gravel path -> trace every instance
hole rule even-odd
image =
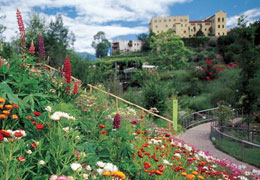
[[[197,148],[204,151],[208,151],[212,156],[217,158],[221,160],[226,159],[230,160],[232,162],[237,164],[241,164],[245,165],[250,169],[255,168],[255,167],[246,163],[242,162],[219,150],[215,148],[210,139],[210,123],[206,123],[206,124],[199,125],[193,128],[189,129],[185,132],[178,136],[180,137],[177,138],[184,140],[187,144],[191,144],[195,146]]]

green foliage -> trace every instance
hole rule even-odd
[[[152,108],[157,108],[157,109],[161,115],[166,109],[166,102],[168,93],[168,89],[162,84],[164,83],[160,81],[159,77],[155,75],[156,76],[151,77],[151,79],[145,83],[144,87],[142,88],[144,99],[144,104],[145,108],[149,109]]]
[[[203,93],[198,96],[194,96],[193,98],[190,98],[189,106],[190,108],[196,110],[194,111],[199,111],[204,109],[213,108],[213,107],[210,102],[210,94],[206,93]]]
[[[148,34],[143,33],[139,35],[138,36],[137,38],[142,41],[143,45],[142,43],[142,51],[145,51],[146,52],[151,50],[151,40],[152,34],[146,35]]]
[[[111,45],[110,46],[110,42],[106,39],[105,34],[103,31],[99,31],[95,36],[94,34],[94,41],[92,43],[92,47],[95,48],[96,52],[96,56],[97,58],[101,58],[107,56]]]
[[[162,62],[160,63],[167,64],[167,68],[170,69],[179,69],[188,66],[187,61],[188,63],[188,58],[187,60],[186,56],[192,53],[185,47],[183,42],[180,37],[176,36],[170,31],[169,32],[161,33],[158,35],[152,37],[152,39],[153,43],[151,45],[153,53],[157,55],[159,60]]]
[[[218,119],[218,125],[223,126],[225,126],[229,124],[233,119],[234,118],[234,114],[233,110],[229,107],[225,105],[219,105],[217,110],[216,112],[216,116]]]
[[[184,42],[185,46],[196,48],[199,47],[203,47],[205,46],[207,42],[209,42],[210,39],[207,37],[192,37],[190,38],[182,38],[183,42]]]
[[[200,27],[199,31],[196,32],[195,36],[197,37],[201,37],[205,36],[205,35],[201,29]]]

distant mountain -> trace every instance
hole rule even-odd
[[[83,60],[87,59],[86,58],[90,60],[96,60],[96,56],[93,54],[91,54],[87,52],[76,52],[77,55]]]

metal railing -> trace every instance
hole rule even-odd
[[[241,160],[254,165],[258,167],[260,167],[260,145],[255,143],[240,139],[237,138],[233,136],[223,132],[223,130],[228,127],[226,127],[218,126],[216,121],[215,121],[211,123],[211,130],[210,137],[212,141],[217,147],[219,149],[227,153],[232,155],[234,157]]]
[[[188,129],[201,124],[209,122],[216,120],[215,111],[219,108],[210,108],[212,109],[208,109],[192,113],[192,114],[185,116],[181,118],[183,128]]]

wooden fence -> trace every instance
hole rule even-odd
[[[128,101],[111,93],[105,91],[90,84],[87,85],[90,87],[90,93],[94,92],[93,91],[93,89],[95,89],[107,95],[108,99],[111,95],[111,97],[115,98],[116,109],[117,108],[118,110],[119,104],[118,106],[119,100],[127,104],[135,107],[141,110],[143,114],[144,112],[146,113],[159,118],[163,120],[167,121],[172,124],[173,124],[173,121],[166,118],[150,111],[151,110],[148,110],[138,105]],[[171,127],[169,125],[169,130],[173,129],[172,128],[172,126]]]
[[[142,114],[146,113],[166,121],[169,122],[168,125],[169,132],[173,131],[173,121],[157,114],[152,112],[151,111],[144,108],[138,105],[128,101],[111,93],[105,91],[97,87],[90,84],[86,84],[90,87],[90,91],[92,94],[93,90],[94,89],[95,89],[107,95],[108,99],[111,97],[115,98],[115,102],[117,110],[119,107],[119,101],[121,101],[129,105],[133,106],[142,111]],[[50,73],[56,72],[60,72],[57,69],[45,64],[43,64],[39,63],[35,65],[38,66],[43,67],[47,70],[51,72]],[[78,79],[72,76],[72,81],[74,81],[74,83],[78,82],[79,87],[81,87],[81,80]],[[86,89],[85,90],[86,92]]]

